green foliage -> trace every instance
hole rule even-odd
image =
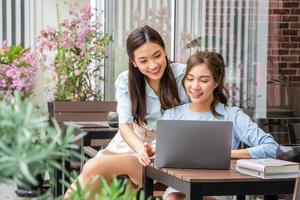
[[[13,45],[8,48],[0,52],[0,64],[5,64],[9,65],[13,63],[13,61],[21,57],[24,52],[26,51],[28,51],[21,46],[19,45]]]
[[[72,129],[68,129],[64,137],[62,137],[61,131],[56,123],[54,121],[54,127],[49,126],[48,119],[44,113],[32,103],[31,99],[22,99],[19,93],[16,92],[10,101],[4,101],[0,102],[0,179],[13,179],[17,184],[22,185],[30,184],[37,185],[38,183],[35,176],[43,174],[48,170],[55,168],[61,169],[61,167],[57,160],[60,156],[69,156],[75,154],[74,152],[69,150],[76,148],[76,147],[73,143],[75,139],[72,133]]]
[[[121,181],[114,177],[109,185],[102,177],[101,181],[102,189],[101,198],[99,199],[104,200],[140,200],[144,199],[142,194],[138,196],[138,191],[133,189],[128,183],[127,185],[127,181]]]

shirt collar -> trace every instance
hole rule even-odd
[[[148,82],[145,78],[146,86],[146,95],[150,97],[152,97],[158,99],[158,97],[154,91],[150,86],[148,83]]]

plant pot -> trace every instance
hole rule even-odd
[[[17,185],[17,190],[14,192],[16,193],[18,197],[37,197],[44,193],[43,188],[43,182],[44,184],[43,176],[41,175],[37,175],[36,178],[37,182],[38,180],[38,185],[33,185],[30,183],[24,183],[24,186]]]

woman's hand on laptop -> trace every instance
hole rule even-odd
[[[155,154],[156,153],[154,148],[149,144],[148,143],[144,143],[144,146],[147,152],[149,157],[153,157]]]
[[[150,164],[151,162],[150,157],[154,156],[155,154],[155,150],[150,144],[146,143],[145,144],[144,142],[143,147],[140,148],[137,152],[139,162],[144,166],[146,166]]]
[[[150,164],[150,158],[148,154],[147,149],[143,146],[145,145],[141,146],[142,147],[138,148],[137,153],[138,159],[140,163],[144,166],[146,166]]]

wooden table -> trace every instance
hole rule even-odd
[[[207,170],[185,169],[156,168],[153,164],[144,168],[143,177],[143,185],[145,192],[145,199],[146,199],[153,194],[153,184],[154,180],[178,190],[186,194],[186,200],[198,200],[205,196],[216,196],[239,195],[269,195],[288,194],[292,194],[294,189],[295,179],[277,179],[265,180],[250,176],[238,173],[235,169],[235,163],[232,163],[230,170]]]
[[[107,145],[113,137],[114,137],[118,130],[118,128],[114,128],[110,127],[109,126],[107,121],[101,121],[97,122],[76,122],[72,124],[75,124],[75,134],[79,134],[83,132],[86,132],[86,134],[82,139],[80,142],[79,149],[82,157],[83,155],[84,157],[84,147],[91,146],[99,146],[103,147]],[[81,170],[82,168],[85,160],[81,160],[81,165],[80,163]],[[65,123],[65,127],[70,125],[69,121],[68,123]]]

